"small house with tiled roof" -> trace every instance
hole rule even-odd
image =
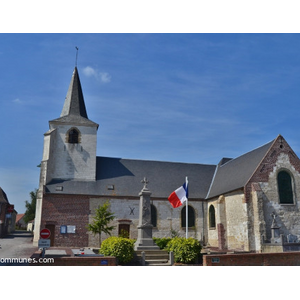
[[[7,195],[1,187],[0,188],[0,238],[4,237],[8,234],[14,231],[15,227],[15,220],[17,212],[15,211],[14,206],[15,205],[10,204]]]
[[[6,235],[7,233],[8,221],[7,223],[6,215],[7,207],[9,202],[6,194],[2,188],[0,186],[0,238]]]
[[[16,227],[19,229],[25,229],[27,228],[27,224],[24,219],[25,214],[24,213],[22,214],[17,214],[16,217]]]
[[[175,233],[184,237],[188,225],[189,236],[198,239],[207,247],[221,251],[245,251],[260,252],[275,249],[283,251],[284,244],[292,235],[296,241],[300,236],[300,216],[298,200],[300,193],[300,160],[281,135],[262,146],[234,159],[224,157],[217,165],[128,159],[97,156],[96,152],[98,123],[91,121],[88,117],[78,72],[75,67],[60,117],[49,122],[49,131],[44,134],[44,147],[36,209],[34,243],[38,242],[40,229],[47,228],[51,231],[51,246],[94,247],[99,244],[97,238],[87,231],[87,225],[92,219],[98,206],[108,201],[111,210],[115,215],[113,236],[126,232],[130,238],[136,238],[139,215],[139,193],[142,187],[141,180],[146,177],[149,181],[148,186],[151,192],[151,212],[154,237],[168,237]],[[168,195],[182,185],[186,175],[189,179],[189,195],[188,208],[184,205],[175,209],[169,204]],[[188,223],[186,219],[186,209],[188,209]],[[275,247],[280,244],[281,248]]]

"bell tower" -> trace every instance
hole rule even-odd
[[[86,181],[96,181],[96,160],[97,132],[99,125],[88,119],[87,113],[78,72],[75,66],[60,117],[49,122],[49,131],[44,134],[44,143],[43,156],[41,164],[39,187],[37,197],[34,236],[33,244],[36,245],[38,244],[42,213],[43,195],[44,186],[49,183],[55,181],[73,180]]]
[[[61,114],[59,118],[49,121],[50,130],[45,135],[44,146],[43,161],[47,162],[45,184],[53,180],[71,180],[92,181],[96,180],[96,153],[98,124],[88,119],[86,108],[83,95],[77,67],[75,67],[67,93]]]

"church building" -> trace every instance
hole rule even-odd
[[[151,218],[153,237],[170,237],[174,235],[185,236],[187,225],[189,236],[199,240],[208,248],[218,251],[272,252],[277,251],[282,252],[297,246],[300,235],[300,214],[299,210],[300,182],[300,160],[282,136],[278,136],[273,140],[237,158],[222,158],[217,165],[128,159],[96,156],[98,123],[91,121],[88,117],[78,72],[75,67],[60,117],[49,122],[49,130],[44,135],[44,146],[36,208],[34,244],[38,243],[40,230],[47,227],[51,233],[51,246],[62,247],[99,247],[99,239],[87,230],[87,225],[92,221],[96,209],[106,202],[110,202],[110,209],[116,217],[112,224],[115,228],[111,235],[126,235],[131,238],[137,238],[139,215],[139,193],[143,186],[141,182],[145,177],[149,180],[148,187],[151,192]],[[174,209],[168,201],[168,195],[184,183],[186,175],[190,181],[188,208],[184,205]],[[186,224],[186,209],[188,209],[188,224]]]

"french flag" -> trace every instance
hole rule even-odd
[[[173,207],[174,208],[176,208],[180,206],[186,201],[188,200],[188,181],[186,177],[186,182],[180,187],[173,192],[172,192],[168,198],[169,201]]]

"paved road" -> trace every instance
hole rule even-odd
[[[29,258],[39,247],[34,247],[32,243],[32,239],[33,237],[31,232],[21,231],[16,231],[4,238],[0,238],[0,265],[21,265],[18,263],[12,263],[4,262],[3,258],[22,258],[20,259]]]

